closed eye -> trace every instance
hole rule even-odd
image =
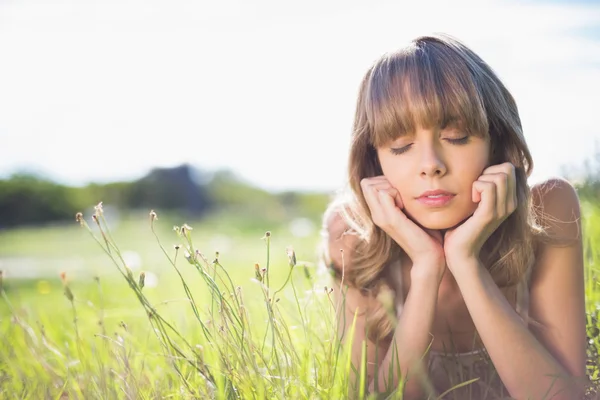
[[[402,148],[390,148],[391,153],[395,155],[399,155],[404,153],[409,150],[412,146],[412,144],[409,144],[409,145],[401,147]]]
[[[464,136],[466,137],[455,139],[448,138],[444,139],[446,140],[450,143],[458,145],[460,145],[468,143],[469,139],[469,136]]]

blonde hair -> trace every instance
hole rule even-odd
[[[383,175],[375,149],[405,133],[412,133],[418,128],[443,127],[450,123],[458,123],[467,133],[490,138],[490,165],[511,162],[515,167],[518,207],[489,238],[481,251],[481,259],[499,287],[513,287],[520,281],[535,258],[533,236],[539,232],[531,202],[531,195],[527,180],[533,168],[532,158],[524,138],[517,106],[511,94],[489,66],[477,55],[462,43],[448,35],[431,35],[416,38],[406,46],[392,53],[385,54],[370,67],[361,83],[355,113],[348,167],[349,191],[330,205],[326,215],[338,214],[343,217],[348,233],[356,235],[358,240],[351,253],[345,255],[350,267],[345,270],[345,282],[376,297],[383,288],[387,288],[385,273],[387,265],[398,260],[402,250],[387,234],[372,222],[367,204],[359,182],[364,178]],[[370,314],[367,323],[369,338],[373,341],[390,338],[395,326],[383,309]],[[339,277],[342,266],[333,264],[328,254],[328,263]]]

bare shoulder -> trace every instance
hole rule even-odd
[[[337,202],[330,205],[324,214],[322,234],[324,237],[324,242],[325,261],[328,267],[334,268],[339,274],[345,269],[349,268],[353,250],[355,249],[359,242],[359,238],[355,231],[351,229],[349,222],[346,216],[348,213],[348,204]]]
[[[571,242],[581,240],[581,228],[580,223],[581,215],[579,198],[575,189],[571,183],[564,179],[555,177],[548,179],[533,186],[531,190],[532,194],[532,201],[538,223],[543,227],[546,232],[547,237],[553,240]]]

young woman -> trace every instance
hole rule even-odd
[[[461,389],[457,398],[494,398],[499,397],[572,399],[578,396],[585,373],[586,346],[582,249],[578,195],[568,182],[557,178],[529,187],[527,182],[533,163],[525,141],[515,100],[488,65],[461,42],[445,34],[417,38],[399,50],[382,56],[365,74],[358,97],[349,158],[349,190],[329,205],[324,217],[325,261],[334,273],[343,292],[338,292],[341,340],[352,345],[352,360],[358,372],[366,343],[366,392],[386,392],[404,382],[404,398],[422,398],[435,393],[439,394],[460,383],[478,378]],[[360,382],[353,373],[352,384]]]

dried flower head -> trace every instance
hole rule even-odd
[[[133,271],[126,265],[124,265],[124,268],[128,277],[128,278],[133,279]]]
[[[64,294],[67,299],[72,302],[74,300],[74,296],[69,286],[67,279],[66,272],[65,273],[64,271],[60,273],[60,277],[63,283],[64,289]]]
[[[81,212],[77,212],[79,213],[76,213],[75,218],[76,222],[79,222],[82,227],[84,225],[84,221],[83,214]]]
[[[149,214],[150,220],[153,221],[158,219],[156,212],[153,210],[151,210]]]
[[[271,233],[270,231],[266,231],[263,237],[261,238],[267,240],[271,237]]]
[[[103,206],[102,202],[100,202],[94,207],[95,211],[95,215],[97,216],[99,216],[103,215]]]
[[[193,228],[186,224],[183,224],[182,228],[181,226],[181,234],[185,236],[189,235],[189,232],[194,229]]]
[[[260,267],[259,263],[255,263],[254,265],[255,271],[255,278],[260,282],[262,282],[262,276],[260,272]]]
[[[181,245],[179,244],[175,244],[174,247],[174,248],[177,252],[181,247]]]
[[[141,271],[139,275],[138,286],[139,284],[140,289],[144,289],[143,288],[145,284],[145,277],[146,275],[144,271]]]
[[[288,257],[290,267],[294,267],[295,266],[297,262],[295,252],[291,246],[289,246],[286,248],[286,252]]]

